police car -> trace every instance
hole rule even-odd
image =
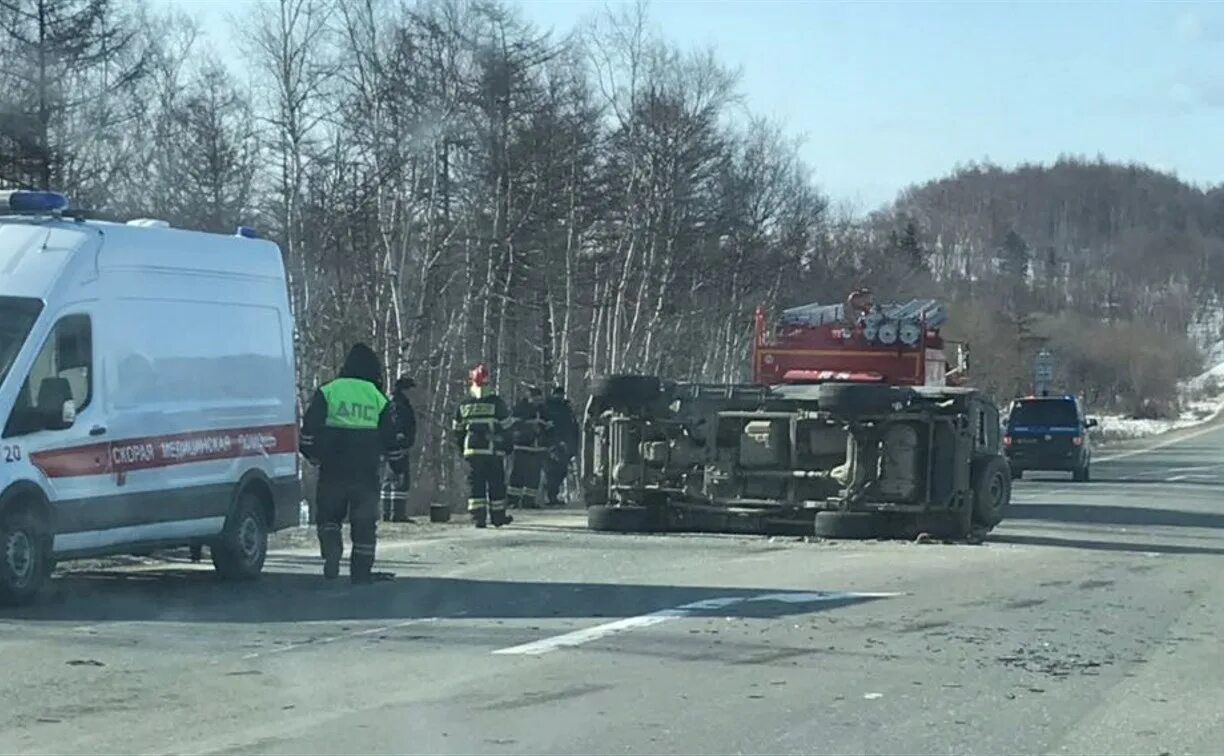
[[[1075,481],[1089,481],[1093,449],[1088,432],[1098,424],[1096,420],[1085,416],[1081,403],[1072,395],[1031,397],[1013,400],[1005,423],[1003,444],[1015,480],[1021,478],[1025,471],[1062,471],[1071,472]]]
[[[176,229],[161,221],[102,222],[73,217],[62,194],[0,190],[0,601],[23,602],[33,598],[57,561],[178,546],[208,546],[217,571],[226,578],[253,578],[262,570],[270,531],[297,524],[300,498],[293,323],[281,253],[276,244],[258,239],[247,228],[229,236]]]

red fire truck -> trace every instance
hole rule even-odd
[[[1001,449],[998,408],[986,397],[964,385],[966,350],[940,335],[947,315],[933,299],[877,306],[866,290],[855,290],[842,305],[811,304],[784,310],[770,327],[762,310],[756,313],[751,384],[680,383],[654,376],[614,375],[596,381],[586,409],[581,464],[583,491],[591,529],[619,531],[697,530],[814,532],[825,537],[872,537],[926,532],[956,539],[985,534],[1002,520],[1010,498],[1011,473]]]

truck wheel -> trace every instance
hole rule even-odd
[[[49,577],[53,563],[51,556],[52,538],[48,530],[39,518],[27,510],[18,510],[5,516],[0,524],[0,602],[9,605],[24,605],[34,601]]]
[[[882,414],[892,411],[896,405],[908,403],[908,393],[891,386],[872,384],[834,384],[821,385],[818,397],[819,409],[838,415],[851,417],[856,416]]]
[[[612,375],[595,378],[591,388],[591,396],[600,400],[605,404],[638,404],[651,402],[659,397],[662,389],[662,382],[658,377],[641,375]]]
[[[589,530],[602,532],[640,533],[658,532],[664,530],[661,514],[657,508],[637,506],[623,506],[617,507],[596,505],[587,508]]]
[[[254,580],[261,572],[267,555],[268,528],[262,510],[262,503],[258,496],[251,492],[244,492],[240,497],[237,506],[227,520],[224,530],[218,540],[211,546],[210,551],[214,566],[221,577],[227,580]]]
[[[825,511],[816,513],[814,521],[814,534],[819,537],[841,539],[869,539],[886,537],[892,533],[891,521],[883,515],[875,512],[854,512]]]
[[[1011,478],[1006,461],[998,457],[994,457],[975,466],[973,481],[973,522],[981,527],[992,528],[998,525],[1003,519],[1010,500],[1011,488]]]

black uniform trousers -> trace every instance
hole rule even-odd
[[[375,559],[377,521],[379,517],[380,489],[378,478],[367,481],[352,480],[321,473],[316,493],[317,507],[317,530],[321,553],[325,565],[338,565],[343,555],[342,525],[347,515],[351,525],[352,550],[350,560],[351,575],[359,577],[369,575]]]
[[[382,517],[384,521],[403,522],[407,520],[407,506],[410,487],[410,474],[407,468],[407,460],[405,460],[403,473],[397,473],[388,467],[385,471],[381,489]]]
[[[524,508],[532,508],[536,506],[540,480],[547,452],[545,449],[537,447],[515,446],[511,457],[509,486],[508,490],[511,503]]]
[[[505,511],[507,493],[505,477],[504,457],[500,454],[472,454],[465,457],[467,465],[469,492],[468,508],[473,514],[482,513],[490,509],[494,511]]]
[[[558,446],[551,450],[545,463],[545,486],[549,504],[555,504],[559,502],[559,495],[563,484],[568,474],[572,457],[565,447]]]

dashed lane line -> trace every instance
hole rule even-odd
[[[439,617],[427,617],[407,620],[396,623],[347,632],[303,642],[283,645],[268,650],[249,653],[242,656],[242,660],[251,660],[263,657],[267,657],[305,648],[313,648],[343,640],[382,633],[415,625],[430,623],[438,621]],[[452,618],[460,618],[464,613],[455,613]]]

